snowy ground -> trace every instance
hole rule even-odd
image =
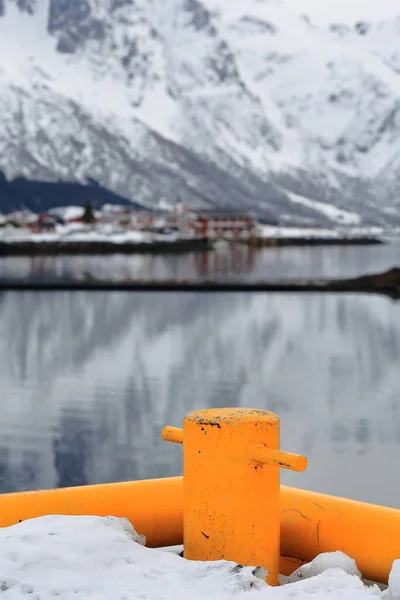
[[[400,597],[400,579],[397,560],[391,574],[389,590],[382,592],[376,585],[366,586],[360,578],[354,561],[342,553],[323,554],[302,568],[302,573],[292,576],[282,587],[270,588],[262,579],[264,570],[251,567],[242,568],[230,561],[202,562],[187,561],[173,553],[144,547],[142,538],[136,534],[128,521],[112,517],[76,516],[46,516],[20,523],[11,527],[0,529],[0,592],[6,600],[45,600],[78,598],[82,600],[177,600],[189,598],[193,600],[230,600],[234,598],[285,599],[309,600],[311,596],[319,600],[360,600],[370,598],[384,598],[394,600]]]
[[[95,228],[78,224],[72,224],[64,226],[58,226],[54,232],[33,233],[28,228],[19,228],[7,227],[0,229],[0,242],[14,243],[19,242],[59,242],[66,243],[89,242],[106,242],[119,244],[124,243],[148,243],[158,241],[169,241],[173,242],[184,237],[178,233],[158,234],[142,231],[128,230],[110,225],[102,225]],[[256,235],[261,238],[338,239],[342,239],[366,237],[380,237],[390,235],[399,235],[400,231],[393,231],[389,232],[377,227],[362,228],[358,227],[345,227],[332,229],[320,228],[292,227],[264,226],[260,225]]]
[[[85,227],[80,224],[73,224],[65,226],[58,226],[54,232],[33,233],[29,229],[19,228],[4,228],[0,230],[0,241],[9,243],[24,242],[34,242],[38,243],[49,242],[75,243],[80,242],[105,242],[118,244],[123,243],[148,243],[156,241],[174,241],[178,238],[176,234],[157,234],[141,231],[118,229],[113,226],[107,225],[94,228],[89,226]]]
[[[264,226],[260,226],[259,235],[263,238],[290,238],[311,239],[315,238],[324,239],[341,239],[367,237],[380,237],[388,233],[383,228],[373,227],[346,227],[333,229],[304,227],[286,227]]]

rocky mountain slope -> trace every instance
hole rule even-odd
[[[181,199],[197,205],[234,205],[252,209],[276,218],[339,223],[399,223],[400,111],[400,21],[370,26],[361,22],[354,28],[337,25],[322,30],[288,8],[282,0],[51,0],[0,0],[0,167],[9,179],[19,176],[36,180],[85,182],[88,176],[113,192],[147,204],[172,204]]]

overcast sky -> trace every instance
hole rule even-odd
[[[286,0],[287,3],[292,5],[295,9],[310,15],[313,21],[323,24],[330,23],[333,21],[338,21],[352,23],[357,20],[370,20],[391,19],[396,16],[400,16],[400,0]]]

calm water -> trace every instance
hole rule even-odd
[[[130,294],[126,293],[4,293],[0,294],[0,372],[2,407],[0,423],[0,491],[7,491],[172,475],[181,473],[181,448],[160,440],[160,431],[165,424],[180,426],[183,416],[194,409],[223,406],[246,406],[267,408],[282,418],[282,448],[308,455],[310,468],[303,474],[281,473],[284,484],[400,507],[400,484],[398,480],[398,456],[400,452],[400,304],[382,297],[347,295],[211,294],[177,293]],[[347,275],[385,269],[400,263],[398,245],[364,248],[287,249],[240,255],[240,260],[224,252],[214,256],[65,258],[49,259],[8,259],[0,263],[0,276],[37,277],[94,274],[120,276],[194,276],[226,274],[226,268],[245,277]]]
[[[359,247],[355,246],[287,248],[266,249],[259,251],[243,246],[226,251],[188,253],[184,255],[138,255],[34,257],[30,258],[11,257],[0,260],[0,278],[8,278],[12,277],[41,279],[52,278],[70,278],[81,279],[89,276],[118,279],[213,278],[220,279],[227,278],[253,279],[291,277],[349,277],[374,271],[378,272],[400,264],[400,242],[391,244]]]

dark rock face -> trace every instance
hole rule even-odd
[[[184,10],[191,15],[190,24],[197,30],[207,29],[210,25],[210,16],[207,10],[196,0],[185,0],[184,6]]]
[[[122,64],[127,71],[129,71],[131,66],[132,66],[134,58],[138,55],[138,48],[136,40],[130,40],[127,46],[125,55],[123,56],[121,60]]]
[[[381,289],[388,289],[393,290],[399,293],[400,291],[400,267],[394,267],[385,272],[368,275],[352,280],[358,283],[362,286],[371,287],[378,290]]]
[[[88,0],[51,0],[50,7],[48,28],[51,33],[58,31],[71,31],[76,30],[79,26],[80,22],[85,22],[90,16],[90,6]]]
[[[223,82],[239,80],[239,75],[234,57],[227,45],[224,41],[220,41],[217,48],[217,52],[214,59],[210,60],[210,65],[216,75],[218,81]]]
[[[370,27],[368,23],[359,21],[361,22],[357,22],[355,26],[356,31],[361,35],[364,35],[368,33]]]
[[[256,33],[263,33],[273,35],[277,35],[278,31],[277,27],[270,22],[252,17],[244,17],[239,21],[249,29],[250,29]]]
[[[37,0],[13,0],[16,4],[20,10],[21,12],[25,12],[31,15],[33,15],[35,11]],[[6,0],[0,0],[0,17],[5,15],[5,10]]]
[[[186,14],[188,19],[187,24],[192,28],[195,33],[204,32],[211,38],[215,39],[215,52],[213,58],[209,60],[208,66],[211,70],[212,76],[215,82],[236,82],[240,79],[234,55],[233,55],[225,41],[217,39],[217,32],[213,24],[211,15],[198,0],[184,0],[183,5],[183,9]]]
[[[17,5],[22,12],[26,12],[29,14],[33,15],[35,10],[36,4],[36,0],[17,0]]]
[[[58,42],[57,51],[64,53],[73,53],[80,47],[84,45],[86,41],[91,39],[100,40],[104,39],[105,33],[105,26],[100,20],[93,18],[88,0],[51,0],[49,14],[48,29],[51,34],[58,34]],[[25,2],[30,0],[20,0]]]
[[[134,0],[111,0],[111,10],[114,11],[125,6],[133,6],[134,4]]]

